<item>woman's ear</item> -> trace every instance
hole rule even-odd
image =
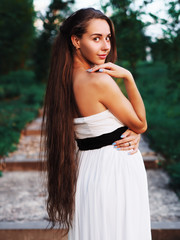
[[[72,34],[71,39],[73,45],[76,49],[76,50],[80,48],[80,42],[78,37],[74,35],[73,36]]]

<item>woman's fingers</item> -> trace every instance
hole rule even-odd
[[[117,140],[117,141],[113,143],[114,147],[118,149],[119,150],[132,150],[128,153],[131,154],[133,154],[137,152],[138,150],[140,138],[140,134],[137,134],[132,131],[128,129],[129,130],[127,130],[120,136],[124,138],[123,139]]]
[[[112,63],[108,62],[110,63],[100,64],[102,65],[96,65],[90,69],[87,70],[87,71],[92,73],[93,72],[99,71],[100,72],[106,72],[104,71],[112,69]]]
[[[111,62],[107,62],[109,63],[105,63],[100,65],[96,65],[90,69],[87,69],[87,72],[91,73],[96,72],[103,72],[108,74],[113,77],[124,78],[128,76],[129,76],[130,72],[126,69],[119,66]]]
[[[133,140],[123,143],[117,143],[115,144],[119,147],[133,147],[137,145],[137,140]]]
[[[128,150],[137,148],[138,144],[137,141],[132,141],[130,142],[129,142],[121,144],[116,144],[115,146],[120,149],[123,150]]]
[[[134,140],[138,140],[140,138],[138,137],[135,138],[134,136],[130,136],[125,138],[124,138],[116,141],[115,143],[119,145],[121,144],[125,144],[130,142],[130,143],[134,141]]]
[[[133,134],[138,135],[136,134],[132,131],[128,129],[121,135],[121,138],[125,138]]]
[[[130,153],[131,155],[137,152],[138,150],[138,143],[137,145],[125,146],[127,147],[119,146],[115,146],[116,149],[122,151],[129,151],[129,155]]]
[[[119,69],[120,67],[110,62],[103,64],[94,66],[93,68],[87,70],[87,72],[92,73],[97,72],[101,73],[105,73],[111,76],[112,77],[118,77],[120,69]]]
[[[128,154],[132,155],[138,151],[138,148],[137,148],[133,150],[128,153]]]
[[[126,147],[131,145],[132,146],[137,144],[138,142],[139,144],[140,139],[140,135],[136,135],[138,134],[134,135],[131,135],[122,139],[116,141],[114,145],[116,145],[120,147]]]

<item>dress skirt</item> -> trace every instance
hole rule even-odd
[[[132,155],[129,154],[129,151],[124,151],[118,150],[111,145],[110,145],[97,149],[82,151],[78,150],[79,170],[76,190],[75,203],[75,213],[73,221],[73,225],[68,234],[68,240],[151,240],[150,212],[149,208],[148,189],[146,172],[143,160],[140,151]],[[76,136],[82,138],[99,135],[110,130],[107,126],[114,129],[123,125],[108,110],[107,111],[87,117],[75,119],[75,126]],[[100,128],[99,132],[96,130]]]

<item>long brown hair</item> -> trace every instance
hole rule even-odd
[[[84,9],[80,9],[67,18],[60,27],[60,30],[58,35],[54,42],[52,54],[49,78],[46,91],[44,106],[42,129],[43,134],[42,135],[43,139],[47,173],[47,188],[48,192],[47,207],[47,211],[53,228],[57,222],[64,228],[67,228],[67,232],[68,232],[73,220],[76,187],[78,172],[78,161],[75,154],[76,150],[75,142],[73,121],[74,113],[78,111],[74,97],[73,90],[73,60],[74,48],[71,41],[71,36],[75,35],[80,38],[86,31],[88,23],[91,19],[102,19],[106,20],[110,27],[111,35],[111,50],[106,61],[114,62],[116,59],[116,50],[114,29],[111,20],[100,11],[92,8],[88,8]]]

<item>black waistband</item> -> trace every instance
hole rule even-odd
[[[128,129],[125,125],[124,127],[121,127],[112,132],[100,135],[100,136],[90,138],[80,139],[76,139],[77,143],[78,146],[80,150],[87,150],[98,149],[105,146],[110,145],[115,141],[119,140],[121,135]]]

